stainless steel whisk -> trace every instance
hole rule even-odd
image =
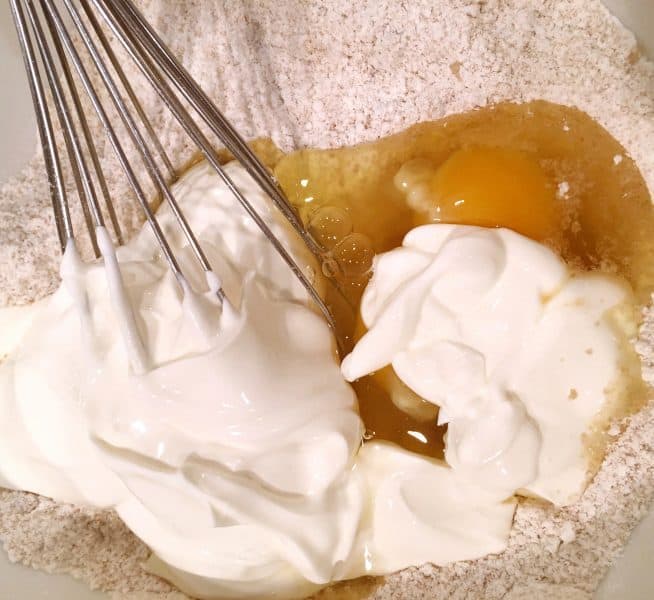
[[[75,237],[59,153],[57,149],[50,105],[54,107],[60,126],[77,192],[95,253],[116,266],[113,246],[108,247],[100,196],[103,202],[118,244],[122,244],[124,239],[73,74],[72,66],[100,121],[126,177],[167,262],[183,290],[189,289],[186,278],[149,204],[148,199],[90,76],[83,57],[93,65],[155,188],[169,205],[192,251],[211,282],[212,268],[173,194],[168,181],[175,179],[175,171],[102,28],[100,21],[110,30],[181,126],[300,281],[333,329],[334,321],[330,311],[300,267],[223,169],[214,148],[194,119],[199,118],[221,141],[270,198],[318,260],[322,260],[320,247],[308,232],[275,180],[237,132],[179,62],[130,0],[37,0],[10,0],[35,108],[59,240],[63,252]],[[197,117],[191,115],[180,98],[191,106]],[[223,289],[215,289],[219,299],[224,300]],[[52,100],[46,100],[46,81]]]

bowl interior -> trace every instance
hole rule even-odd
[[[3,89],[0,97],[0,183],[19,171],[33,155],[37,144],[37,134],[30,93],[24,73],[22,60],[8,3],[0,1],[0,71],[3,75]],[[598,600],[621,598],[625,600],[649,599],[654,588],[654,571],[651,567],[651,558],[654,547],[654,512],[636,530],[623,556],[606,578],[596,596]],[[38,600],[66,598],[70,600],[98,600],[108,597],[104,594],[90,591],[87,586],[67,576],[49,575],[10,563],[5,553],[0,549],[0,596],[8,598],[28,598]],[[624,24],[635,32],[645,53],[654,58],[654,2],[647,0],[604,0],[605,4]]]

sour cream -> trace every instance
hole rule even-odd
[[[500,551],[506,545],[515,503],[491,495],[471,495],[446,464],[415,456],[395,446],[374,442],[360,450],[362,429],[354,393],[341,374],[329,328],[312,307],[299,283],[208,164],[199,164],[180,180],[173,190],[225,290],[229,303],[220,305],[165,204],[156,214],[195,292],[182,293],[148,227],[116,252],[119,270],[99,262],[82,265],[73,246],[68,247],[62,263],[63,284],[54,295],[28,308],[0,310],[0,421],[0,485],[34,492],[67,502],[115,509],[130,529],[154,551],[147,567],[200,598],[302,597],[335,580],[366,574],[381,574],[424,562],[446,563]],[[309,275],[318,269],[302,245],[296,243],[259,189],[239,165],[229,164],[226,171]],[[108,244],[106,231],[99,232],[103,245]],[[104,247],[110,261],[113,248]]]
[[[582,439],[606,401],[608,388],[619,389],[621,361],[626,340],[611,317],[611,310],[630,300],[628,287],[608,274],[573,274],[552,250],[510,230],[436,224],[419,227],[408,233],[401,247],[376,257],[373,276],[364,293],[360,313],[368,330],[341,367],[349,382],[391,364],[400,379],[416,394],[440,407],[439,421],[448,424],[445,458],[461,480],[503,499],[521,489],[561,505],[573,501],[583,490],[588,478],[588,460]]]

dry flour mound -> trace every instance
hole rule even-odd
[[[413,124],[501,100],[545,99],[578,107],[592,115],[616,137],[638,163],[650,189],[654,191],[654,66],[640,56],[634,39],[597,0],[414,0],[410,2],[333,0],[327,4],[318,0],[189,0],[183,1],[141,0],[146,15],[245,137],[270,136],[285,150],[306,146],[335,146],[373,139]],[[520,502],[508,549],[503,554],[441,568],[430,566],[410,569],[382,580],[341,584],[318,595],[325,599],[366,596],[378,598],[544,598],[587,599],[654,498],[654,405],[650,404],[631,420],[611,448],[600,472],[577,505],[560,510],[527,500]],[[25,493],[0,491],[0,537],[11,559],[48,571],[67,572],[124,600],[183,599],[163,581],[146,573],[141,566],[149,553],[113,513],[71,507]],[[23,173],[0,186],[0,305],[28,303],[51,292],[57,285],[58,252],[41,159],[38,155]],[[194,151],[147,91],[142,98],[176,165],[182,165]],[[647,378],[654,383],[654,319],[647,320],[639,343]],[[127,189],[103,136],[98,130],[99,151],[110,166],[110,182],[116,198],[128,198]],[[129,201],[119,202],[121,218],[131,232],[139,225],[139,213]]]

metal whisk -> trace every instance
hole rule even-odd
[[[216,281],[211,265],[177,203],[168,182],[175,178],[175,171],[101,26],[101,20],[114,35],[181,126],[300,281],[333,329],[334,321],[330,311],[300,267],[222,168],[215,150],[194,119],[199,119],[215,134],[270,198],[316,257],[321,260],[321,249],[306,229],[274,179],[237,132],[174,56],[130,0],[14,0],[10,1],[34,103],[50,188],[55,220],[62,251],[74,241],[73,225],[50,110],[53,105],[59,122],[76,189],[96,256],[102,256],[106,265],[119,273],[112,242],[106,231],[100,201],[101,196],[118,244],[123,243],[123,236],[73,74],[72,66],[101,123],[132,190],[161,248],[163,255],[185,293],[190,286],[149,205],[148,199],[87,70],[83,57],[95,68],[114,108],[127,131],[156,189],[169,205],[210,286]],[[121,303],[126,301],[124,290],[113,290]],[[214,290],[220,300],[224,300],[223,290],[216,285]],[[192,106],[195,117],[188,112],[180,98]],[[46,81],[52,101],[46,101]]]

